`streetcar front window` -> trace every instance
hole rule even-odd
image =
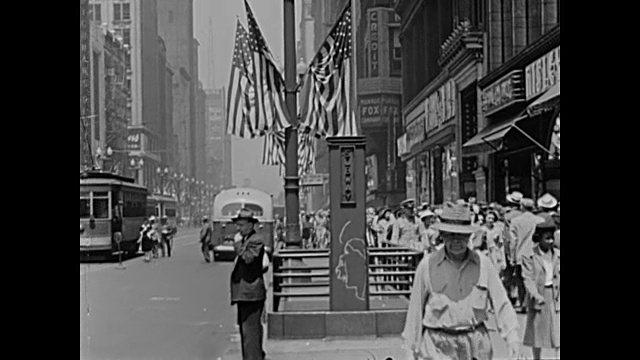
[[[106,199],[102,199],[94,198],[93,201],[93,213],[95,218],[98,219],[105,219],[109,218],[109,203],[108,198]]]
[[[80,198],[80,219],[85,219],[90,218],[91,212],[90,203],[90,199],[86,198]]]
[[[108,192],[81,192],[80,201],[80,219],[87,219],[92,216],[97,219],[108,219],[110,216],[110,211],[109,206],[110,198]]]

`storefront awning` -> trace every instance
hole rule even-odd
[[[548,108],[553,107],[559,102],[560,96],[560,83],[559,81],[550,88],[541,96],[530,105],[527,110],[530,115],[534,115]]]
[[[472,138],[463,144],[463,148],[467,148],[487,143],[496,150],[499,150],[494,146],[493,142],[500,140],[512,129],[518,121],[528,118],[528,116],[525,110],[510,119],[494,125],[489,126],[481,131]]]

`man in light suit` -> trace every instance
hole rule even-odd
[[[534,203],[533,199],[524,198],[521,202],[521,209],[523,213],[510,221],[509,230],[511,242],[510,247],[511,252],[510,264],[515,268],[515,281],[518,292],[518,306],[520,306],[520,312],[523,313],[527,310],[524,306],[525,290],[522,274],[522,258],[532,254],[534,245],[533,236],[537,224],[545,222],[545,219],[534,214],[533,215]]]

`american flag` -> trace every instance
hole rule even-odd
[[[249,71],[252,61],[249,49],[248,34],[238,19],[237,24],[234,50],[227,102],[227,133],[233,135],[245,138],[254,138],[257,134],[253,125],[249,120],[250,92],[251,88],[250,84]]]
[[[285,109],[284,92],[285,88],[283,78],[277,67],[274,59],[259,28],[252,11],[247,1],[245,0],[245,7],[247,14],[247,18],[249,33],[248,44],[253,57],[249,71],[249,77],[254,93],[250,110],[249,115],[251,122],[255,125],[254,129],[262,135],[269,130],[280,131],[290,126]]]
[[[285,135],[284,131],[267,131],[264,136],[264,146],[263,151],[262,164],[267,165],[274,166],[279,165],[283,167],[285,163]]]
[[[307,128],[310,133],[318,137],[327,136],[353,136],[358,134],[355,115],[352,109],[351,96],[353,89],[352,85],[351,72],[352,44],[351,5],[349,4],[331,31],[310,65],[305,78],[301,99],[301,130]]]
[[[285,147],[286,149],[285,131],[270,132],[265,133],[262,162],[265,165],[279,166],[281,175],[285,174]],[[299,176],[306,174],[315,174],[315,159],[317,139],[311,134],[303,132],[298,132],[298,170]]]

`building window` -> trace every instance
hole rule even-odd
[[[94,4],[90,6],[90,10],[91,14],[90,13],[90,18],[95,21],[100,22],[102,21],[101,16],[101,4]]]
[[[129,3],[125,3],[123,4],[122,5],[122,19],[125,20],[130,20],[130,5]]]
[[[131,41],[131,39],[130,35],[131,35],[130,29],[123,29],[123,40],[124,44],[130,45]]]
[[[471,14],[473,18],[472,20],[472,24],[475,28],[480,30],[484,29],[485,19],[485,4],[483,0],[472,0],[472,12]]]
[[[114,15],[114,19],[115,21],[119,21],[122,20],[122,4],[118,3],[114,3],[113,6]]]

